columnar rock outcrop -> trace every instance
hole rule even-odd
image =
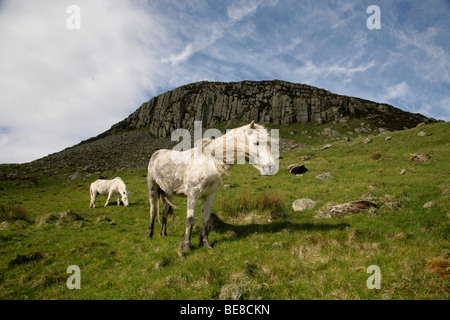
[[[149,126],[150,133],[159,137],[165,137],[170,136],[171,132],[178,128],[192,129],[194,120],[202,120],[204,129],[226,121],[241,119],[245,121],[254,120],[261,123],[285,124],[315,122],[319,124],[336,121],[346,121],[352,118],[360,118],[366,116],[379,117],[384,127],[391,129],[402,129],[406,127],[412,127],[423,121],[430,122],[427,118],[421,115],[408,113],[389,105],[351,97],[334,94],[326,90],[313,87],[308,85],[291,83],[277,80],[272,81],[212,82],[203,81],[186,85],[160,95],[145,103],[127,118],[111,127],[108,134],[124,130],[137,129]],[[395,115],[401,115],[402,120],[395,122],[399,118]]]

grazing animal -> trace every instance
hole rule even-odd
[[[198,200],[202,199],[202,225],[199,240],[199,245],[211,248],[208,237],[208,223],[210,216],[210,211],[214,198],[216,190],[222,182],[222,177],[236,164],[243,163],[247,160],[264,175],[272,175],[277,172],[276,159],[271,152],[271,144],[265,127],[252,123],[229,131],[215,140],[205,139],[198,141],[192,149],[181,151],[163,149],[155,152],[149,160],[147,181],[149,190],[150,210],[150,223],[147,233],[147,238],[152,238],[154,226],[155,217],[159,209],[158,197],[163,201],[161,237],[166,235],[167,214],[173,210],[172,200],[174,195],[187,197],[187,208],[186,231],[181,244],[182,249],[190,248],[191,242],[191,234],[195,219],[195,209]]]
[[[105,180],[99,179],[94,182],[90,186],[90,193],[91,199],[89,208],[95,208],[95,201],[98,194],[104,195],[108,195],[107,200],[104,206],[107,206],[112,195],[117,194],[117,206],[120,206],[120,197],[124,205],[127,206],[129,205],[129,193],[125,184],[119,176],[115,178],[110,180]]]

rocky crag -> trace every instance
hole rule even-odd
[[[414,127],[419,123],[423,122],[427,123],[431,120],[422,115],[408,113],[392,106],[361,99],[334,94],[326,90],[307,85],[276,80],[272,81],[247,81],[226,83],[222,82],[210,82],[204,81],[183,86],[155,97],[145,103],[127,118],[111,127],[105,134],[106,135],[126,130],[137,129],[149,126],[150,133],[158,137],[168,137],[177,127],[192,130],[194,120],[202,120],[204,129],[226,121],[232,122],[238,119],[246,121],[254,120],[259,123],[269,123],[287,125],[295,123],[301,123],[314,122],[319,124],[331,122],[343,122],[350,119],[370,117],[374,120],[379,122],[379,126],[392,130],[397,130]]]

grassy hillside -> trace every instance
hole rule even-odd
[[[332,125],[295,125],[279,128],[282,137],[297,141],[302,146],[281,152],[280,169],[276,176],[262,176],[250,165],[237,165],[223,181],[233,187],[219,188],[212,210],[214,216],[210,238],[213,249],[197,248],[199,228],[193,232],[193,250],[181,253],[179,245],[185,229],[185,199],[176,198],[173,203],[178,207],[173,220],[169,219],[167,237],[159,237],[160,225],[156,225],[156,236],[151,240],[145,239],[149,209],[145,169],[95,174],[87,178],[69,179],[73,171],[39,172],[35,179],[9,179],[0,182],[0,299],[449,299],[449,285],[450,123],[431,124],[413,129],[385,134],[369,133],[372,143],[361,143],[367,137],[346,133],[361,123],[350,123],[332,126],[341,136],[331,138],[317,134]],[[102,206],[107,197],[100,196],[97,201],[98,209],[89,209],[89,184],[100,176],[106,178],[121,176],[130,190],[130,207],[117,207],[114,200],[106,209]],[[378,209],[327,219],[316,219],[318,211],[332,205],[360,199],[376,202]],[[68,290],[65,282],[70,275],[66,271],[69,265],[78,265],[81,271],[81,290]],[[370,265],[379,266],[381,274],[381,289],[368,289],[366,282],[371,274],[365,272]],[[319,203],[310,211],[294,212],[291,202],[300,198],[309,198]],[[286,168],[291,163],[304,164],[308,171],[301,176],[290,174]],[[413,153],[428,153],[430,161],[416,162],[409,159]],[[20,166],[2,165],[0,171],[20,173]],[[317,174],[330,172],[330,179],[326,181],[316,179]],[[71,214],[62,217],[58,214],[72,210],[83,219]],[[298,158],[308,154],[312,155],[310,160],[302,161]],[[370,154],[380,151],[380,158],[372,159]],[[320,150],[323,144],[334,144],[331,148]],[[197,210],[196,225],[200,223],[200,214]],[[427,136],[417,136],[423,130]],[[343,141],[346,135],[352,140]],[[423,208],[431,200],[431,206]]]

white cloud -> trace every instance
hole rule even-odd
[[[29,161],[72,145],[88,137],[96,135],[107,129],[114,123],[121,120],[147,99],[146,92],[155,92],[157,81],[162,73],[160,59],[170,47],[165,39],[166,32],[157,17],[139,10],[125,1],[114,2],[112,6],[108,0],[84,1],[36,1],[12,0],[3,3],[0,13],[0,42],[2,46],[0,53],[0,113],[0,127],[8,128],[8,133],[0,131],[0,162],[20,162]],[[70,4],[77,4],[81,10],[81,30],[69,30],[66,26],[67,15],[66,10]]]
[[[386,91],[386,100],[388,101],[394,99],[402,98],[404,97],[408,94],[410,90],[408,85],[405,81],[403,82],[398,84],[391,87],[388,87]]]
[[[228,6],[227,11],[228,17],[234,22],[239,21],[243,19],[256,13],[260,7],[269,6],[274,6],[278,4],[278,0],[274,0],[270,1],[266,0],[249,0],[243,1],[239,0],[235,0]]]

